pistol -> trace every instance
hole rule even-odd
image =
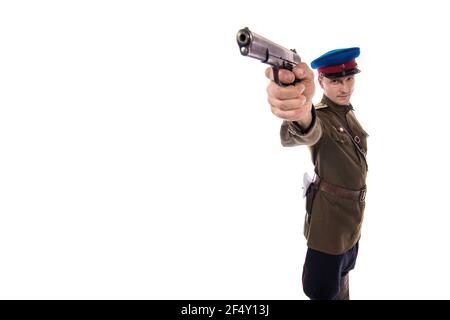
[[[246,26],[246,28],[239,30],[237,34],[237,41],[241,54],[258,60],[271,66],[273,71],[274,82],[281,86],[286,86],[279,81],[278,72],[281,69],[286,69],[291,71],[295,65],[301,62],[301,58],[297,53],[295,49],[287,49],[251,31]],[[293,83],[298,82],[298,78]]]

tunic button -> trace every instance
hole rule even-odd
[[[340,132],[343,132],[344,131],[342,127],[339,128]]]

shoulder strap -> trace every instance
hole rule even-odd
[[[327,105],[322,102],[321,102],[319,103],[314,106],[316,110],[326,108],[329,106]]]

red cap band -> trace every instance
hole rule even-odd
[[[322,73],[327,74],[334,73],[338,73],[344,71],[350,70],[356,68],[357,66],[356,60],[353,59],[345,63],[319,68],[318,69],[319,74]]]

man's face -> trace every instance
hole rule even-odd
[[[354,89],[355,78],[353,74],[350,76],[342,77],[334,79],[331,79],[324,77],[319,78],[319,82],[321,86],[324,91],[325,95],[335,103],[341,105],[350,105],[350,99]]]

